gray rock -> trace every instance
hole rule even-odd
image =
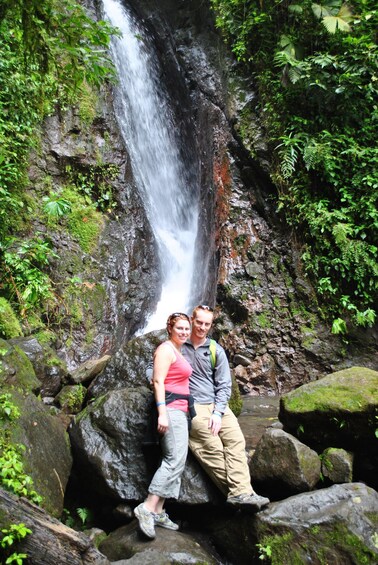
[[[210,553],[197,542],[191,535],[177,531],[172,531],[161,528],[156,528],[156,538],[146,544],[146,540],[138,530],[137,520],[134,520],[131,524],[121,527],[110,534],[107,539],[100,544],[99,550],[113,562],[127,558],[127,563],[159,565],[181,565],[188,564],[199,565],[205,563],[213,565],[217,562]]]
[[[250,471],[254,484],[265,491],[272,492],[281,499],[288,495],[312,490],[316,486],[320,479],[321,462],[317,453],[302,443],[293,436],[279,429],[268,428],[262,436],[250,461]]]
[[[271,563],[307,563],[313,565],[321,565],[325,563],[345,565],[363,563],[373,564],[378,563],[377,535],[375,518],[378,512],[378,493],[362,483],[351,483],[346,485],[333,485],[332,487],[294,496],[282,501],[270,504],[265,510],[252,516],[240,515],[236,521],[234,516],[222,522],[214,521],[211,525],[212,538],[218,551],[238,565],[247,565],[260,562],[259,557],[266,556],[265,550],[271,552]]]
[[[149,483],[158,465],[160,451],[154,446],[147,447],[142,445],[148,429],[148,421],[152,392],[145,387],[114,390],[98,398],[76,417],[69,430],[73,452],[82,478],[93,490],[111,497],[115,502],[142,501],[146,496]],[[179,502],[190,504],[198,504],[216,500],[219,494],[193,457],[189,454],[182,480]]]
[[[102,372],[108,363],[111,358],[110,355],[105,355],[99,359],[92,359],[87,361],[81,365],[75,370],[71,374],[71,380],[76,384],[90,381]]]
[[[333,483],[345,483],[352,482],[353,478],[353,465],[354,457],[353,453],[347,452],[346,450],[339,448],[327,448],[321,455],[321,465],[322,475],[327,478]]]

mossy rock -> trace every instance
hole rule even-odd
[[[26,354],[18,347],[7,342],[7,341],[0,339],[0,388],[7,388],[11,386],[23,391],[38,392],[40,388],[40,383],[36,376],[33,366]]]
[[[312,446],[317,445],[324,448],[329,446],[349,448],[353,446],[360,448],[362,444],[373,444],[377,441],[375,435],[377,427],[378,403],[378,372],[367,368],[358,367],[348,369],[333,373],[318,380],[304,385],[282,397],[280,403],[279,419],[284,425],[284,429],[296,436],[305,443]]]
[[[22,331],[21,326],[13,309],[8,301],[4,297],[0,297],[0,338],[9,339],[23,335]]]

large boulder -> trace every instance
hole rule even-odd
[[[150,480],[159,463],[155,446],[143,446],[148,434],[148,421],[151,407],[152,393],[147,387],[118,389],[100,397],[90,404],[76,417],[69,430],[76,465],[81,478],[85,485],[118,504],[123,501],[140,502],[145,498]],[[196,461],[189,455],[182,480],[179,502],[190,504],[199,504],[215,500],[218,494]]]
[[[156,537],[153,541],[146,544],[146,539],[141,536],[135,519],[131,524],[119,528],[110,534],[99,546],[100,551],[105,555],[113,562],[118,562],[115,560],[125,560],[125,563],[160,565],[175,565],[186,564],[201,565],[205,563],[209,565],[214,565],[218,562],[205,547],[202,547],[195,538],[190,534],[156,528]]]
[[[309,446],[320,452],[329,447],[342,448],[354,454],[354,473],[353,480],[366,482],[374,488],[378,488],[378,476],[376,472],[378,461],[378,448],[376,436],[378,407],[378,372],[367,368],[359,367],[354,367],[345,370],[330,374],[314,382],[303,385],[282,397],[280,402],[279,419],[283,424],[284,430],[292,434]]]
[[[24,470],[33,479],[35,491],[44,498],[41,504],[52,516],[60,517],[63,511],[65,492],[72,466],[72,458],[68,436],[65,424],[59,417],[50,413],[48,408],[33,395],[23,395],[16,391],[12,391],[13,402],[18,406],[20,413],[19,419],[12,425],[10,438],[13,443],[24,445],[26,449],[23,453]]]
[[[0,340],[0,393],[10,394],[10,402],[18,408],[19,417],[12,421],[2,422],[3,429],[7,428],[7,434],[12,445],[25,447],[22,456],[24,471],[32,478],[35,491],[43,497],[42,506],[54,516],[60,516],[63,510],[65,491],[72,465],[72,459],[69,442],[65,424],[58,415],[53,414],[33,393],[40,390],[41,383],[37,378],[30,360],[24,352],[16,345]]]
[[[41,384],[37,378],[32,364],[25,353],[16,345],[14,345],[8,341],[0,339],[0,389],[7,389],[10,387],[15,387],[19,388],[25,392],[40,392]]]
[[[313,490],[316,486],[320,479],[321,463],[318,454],[291,435],[279,429],[269,428],[263,434],[250,461],[250,470],[253,483],[258,491],[269,492],[269,496],[280,499],[290,495]]]
[[[33,336],[24,337],[20,337],[9,340],[9,343],[21,349],[26,355],[33,366],[36,376],[41,383],[40,390],[42,397],[54,397],[58,392],[63,382],[67,379],[68,373],[67,367],[64,361],[58,357],[54,350],[46,344],[42,344]]]
[[[102,373],[94,379],[88,389],[88,397],[95,398],[112,390],[116,390],[127,387],[143,386],[147,385],[146,372],[147,365],[153,361],[153,354],[157,346],[168,337],[165,330],[159,330],[136,337],[128,341],[119,349],[114,354]]]
[[[370,369],[359,367],[354,367],[325,376],[317,381],[303,385],[289,393],[282,396],[280,405],[279,418],[284,425],[285,430],[299,436],[308,445],[349,447],[353,445],[360,447],[361,443],[370,446],[376,442],[375,433],[377,426],[375,417],[378,409],[378,372]]]
[[[282,501],[270,504],[267,509],[252,516],[240,514],[238,519],[232,518],[222,521],[215,521],[211,524],[213,541],[218,551],[238,565],[250,565],[259,563],[269,555],[272,563],[281,564],[292,563],[318,565],[326,563],[337,565],[344,565],[366,563],[372,564],[378,562],[376,522],[378,513],[378,493],[362,483],[353,483],[345,485],[334,485],[328,488],[297,495]]]

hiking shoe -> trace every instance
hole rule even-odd
[[[173,522],[165,511],[163,511],[159,514],[155,512],[153,515],[155,526],[159,526],[168,529],[173,530],[177,530],[179,529],[179,525]]]
[[[261,496],[256,493],[249,494],[243,494],[236,496],[231,496],[227,498],[227,503],[236,506],[248,506],[253,507],[259,510],[264,507],[268,505],[270,502],[269,498]]]
[[[134,514],[138,520],[140,529],[148,538],[153,539],[156,537],[154,526],[154,514],[146,509],[143,503],[139,504],[134,510]]]

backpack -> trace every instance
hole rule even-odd
[[[214,339],[210,339],[210,343],[209,347],[210,353],[210,360],[212,369],[214,370],[216,362],[216,342]]]

